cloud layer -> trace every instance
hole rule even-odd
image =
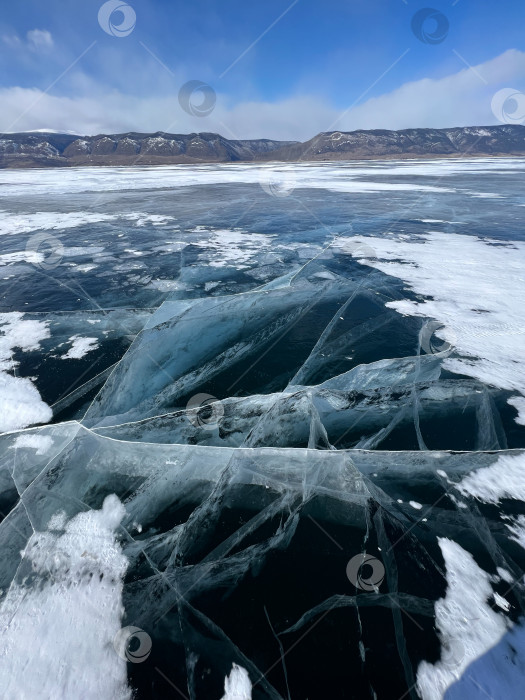
[[[98,95],[91,84],[84,95],[70,97],[47,94],[40,90],[17,87],[0,89],[1,110],[0,129],[3,133],[47,128],[84,134],[111,133],[130,131],[154,132],[159,130],[180,133],[196,131],[218,132],[229,138],[265,138],[306,140],[321,131],[382,128],[397,129],[416,127],[442,127],[496,124],[497,120],[491,110],[491,102],[495,92],[509,86],[517,90],[525,90],[525,52],[512,49],[473,68],[463,67],[457,72],[439,79],[425,79],[406,83],[391,92],[371,98],[344,111],[311,95],[297,95],[285,100],[273,102],[232,102],[216,85],[217,101],[214,111],[205,118],[194,117],[182,111],[176,94],[167,94],[164,89],[157,95],[141,97],[114,90],[101,89]],[[25,40],[44,46],[53,40],[44,33],[29,32]],[[458,55],[458,64],[464,65]]]

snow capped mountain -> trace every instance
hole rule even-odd
[[[304,143],[264,139],[242,140],[230,140],[214,133],[171,134],[160,132],[149,134],[132,132],[120,134],[87,136],[55,132],[51,130],[2,135],[0,142],[0,167],[35,167],[97,165],[150,165],[176,163],[206,163],[262,160],[285,161],[350,160],[354,159],[515,155],[525,155],[525,128],[519,124],[482,127],[464,127],[445,129],[408,129],[400,131],[376,130],[362,130],[350,132],[323,132]]]
[[[274,141],[266,139],[244,140],[228,140],[214,133],[170,134],[160,132],[149,134],[131,132],[122,134],[89,136],[83,136],[46,131],[41,133],[30,132],[15,134],[4,134],[0,141],[0,167],[39,167],[81,165],[136,165],[175,163],[250,161],[259,155],[295,144],[287,141]]]
[[[498,155],[525,154],[525,128],[520,125],[500,125],[484,127],[462,127],[446,129],[407,129],[398,131],[380,130],[361,130],[350,132],[325,132],[319,134],[307,142],[280,149],[272,154],[271,159],[292,161],[297,160],[333,160],[412,157]]]

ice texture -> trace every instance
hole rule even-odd
[[[525,243],[515,221],[523,221],[523,159],[400,162],[243,165],[71,170],[65,213],[63,176],[53,171],[0,173],[5,245],[0,286],[9,291],[0,323],[0,382],[5,378],[0,445],[0,682],[9,697],[156,698],[179,696],[193,700],[411,698],[521,697],[525,657],[524,374],[520,356],[524,322],[522,273]],[[51,272],[43,268],[46,252],[26,248],[33,233],[50,231],[62,244],[62,257]],[[285,186],[287,197],[272,197],[269,181]],[[104,214],[89,209],[103,195]],[[128,646],[126,633],[145,646]]]

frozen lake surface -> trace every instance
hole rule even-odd
[[[226,165],[0,171],[0,554],[0,680],[6,697],[251,699],[442,698],[522,698],[525,673],[525,223],[525,160],[504,158],[354,163]]]

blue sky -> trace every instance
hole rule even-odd
[[[98,18],[101,0],[23,0],[4,7],[0,24],[0,95],[3,105],[0,128],[5,131],[44,128],[66,129],[83,133],[133,130],[218,131],[229,137],[307,138],[322,130],[362,128],[394,128],[498,123],[490,101],[503,88],[525,91],[525,3],[521,0],[507,0],[498,4],[488,0],[433,1],[430,7],[447,17],[449,30],[434,43],[426,43],[415,35],[410,24],[415,13],[430,5],[414,0],[299,0],[291,7],[291,0],[267,0],[263,3],[201,0],[130,0],[137,22],[127,36],[114,36],[102,30]],[[177,98],[180,89],[188,80],[200,80],[210,85],[218,96],[214,111],[204,118],[183,112]],[[430,18],[423,26],[428,35],[434,33],[435,21]],[[124,16],[116,10],[110,19],[117,26]]]

